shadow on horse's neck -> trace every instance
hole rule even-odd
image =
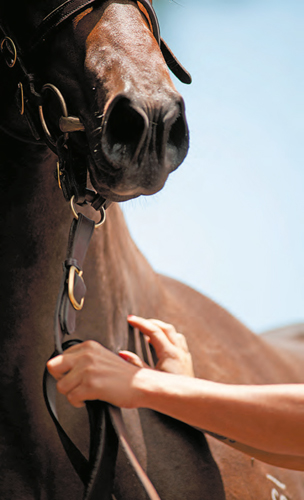
[[[1,256],[5,266],[2,278],[1,303],[8,305],[3,310],[1,322],[8,325],[7,335],[21,337],[30,331],[36,339],[47,334],[52,341],[53,314],[61,276],[62,264],[65,258],[69,229],[72,218],[69,204],[65,202],[54,177],[57,158],[44,147],[25,144],[0,133],[1,164],[0,169],[0,203]],[[145,314],[148,302],[158,301],[157,278],[150,267],[137,249],[130,236],[120,208],[114,203],[108,210],[106,223],[94,232],[84,267],[84,278],[88,289],[83,311],[78,315],[76,336],[82,339],[95,338],[114,350],[127,346],[128,329],[126,317],[130,313]]]

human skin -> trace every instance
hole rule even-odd
[[[149,320],[129,315],[128,322],[146,335],[156,351],[158,362],[154,370],[146,366],[136,355],[127,351],[121,351],[118,356],[106,349],[96,342],[90,341],[74,346],[48,362],[48,370],[58,380],[57,385],[58,391],[66,396],[70,403],[77,408],[83,406],[85,400],[99,399],[124,408],[149,408],[168,415],[198,428],[226,437],[221,439],[229,445],[266,462],[283,467],[304,470],[304,384],[250,385],[239,385],[225,384],[194,378],[191,356],[184,337],[175,331],[173,326],[157,320]]]

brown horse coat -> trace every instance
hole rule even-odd
[[[82,499],[82,486],[67,460],[43,401],[41,383],[45,363],[53,348],[53,315],[67,242],[67,235],[72,215],[54,180],[56,157],[44,145],[23,143],[32,139],[25,117],[20,117],[15,102],[17,81],[0,58],[1,115],[0,120],[0,206],[1,262],[0,313],[1,335],[0,364],[0,498],[6,500]],[[100,193],[116,201],[154,192],[161,188],[170,172],[176,168],[186,154],[188,139],[182,100],[170,80],[167,69],[148,24],[132,1],[119,0],[88,9],[60,30],[45,49],[44,56],[32,62],[32,70],[37,71],[42,82],[50,82],[58,86],[66,98],[69,110],[81,119],[86,129],[86,139],[76,133],[71,140],[79,154],[89,145],[91,182]],[[198,376],[230,382],[250,383],[302,381],[301,359],[281,351],[255,336],[225,311],[208,299],[179,283],[154,273],[131,239],[118,206],[109,207],[106,224],[94,234],[85,264],[84,273],[88,292],[83,311],[78,320],[77,338],[97,340],[114,351],[128,347],[130,337],[126,317],[130,312],[146,317],[157,317],[172,323],[187,336]],[[261,464],[208,437],[213,456],[202,433],[181,423],[147,410],[124,412],[133,447],[163,500],[224,500],[223,480],[227,499],[296,500],[304,495],[303,475]],[[140,500],[146,497],[120,450],[117,462],[114,495],[117,500]],[[18,31],[20,44],[25,41],[31,27],[30,20],[58,5],[55,0],[50,2],[19,2],[12,31]],[[82,448],[86,448],[85,415],[66,406],[62,419],[71,436]],[[1,13],[14,15],[15,3],[1,1]],[[51,104],[46,111],[56,132],[57,108]]]

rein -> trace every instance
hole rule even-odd
[[[21,50],[15,36],[5,26],[0,13],[0,54],[16,80],[20,115],[25,115],[35,141],[43,140],[58,157],[56,177],[65,199],[70,202],[74,217],[71,225],[66,259],[63,265],[63,273],[55,310],[54,333],[55,350],[51,357],[55,356],[80,340],[63,341],[66,334],[74,334],[76,327],[76,313],[82,309],[86,291],[82,268],[92,235],[95,229],[105,223],[106,209],[111,203],[96,193],[86,187],[87,173],[87,165],[83,166],[84,158],[77,155],[70,145],[68,133],[85,130],[78,117],[69,116],[65,101],[59,89],[49,83],[43,85],[39,94],[36,89],[36,77],[27,70],[24,58],[28,60],[37,50],[41,50],[46,42],[62,24],[89,6],[101,3],[104,0],[67,0],[56,8],[37,24],[28,44]],[[111,500],[116,459],[119,442],[144,489],[149,500],[160,500],[157,492],[137,460],[128,441],[127,433],[120,409],[100,401],[86,402],[90,426],[90,448],[89,459],[85,458],[63,429],[58,420],[56,405],[56,382],[45,368],[43,380],[43,390],[47,408],[54,423],[63,446],[75,470],[85,487],[83,500]],[[191,84],[191,76],[183,67],[161,38],[157,16],[149,0],[133,0],[144,15],[170,69],[184,83]],[[52,137],[45,120],[43,108],[47,91],[55,94],[60,104],[62,115],[59,121],[59,127],[62,134],[57,138]],[[89,204],[100,213],[100,220],[97,224],[75,210],[75,203],[80,206]]]
[[[83,455],[66,433],[59,422],[56,407],[56,382],[45,368],[43,380],[43,392],[47,408],[55,425],[60,439],[70,461],[85,487],[83,500],[111,500],[116,459],[119,443],[138,478],[146,492],[148,500],[161,500],[151,482],[139,463],[129,443],[126,429],[120,409],[100,401],[90,401],[86,403],[90,426],[90,451],[88,461]],[[66,349],[83,341],[75,339],[63,343],[64,334],[74,334],[76,326],[76,313],[82,309],[86,290],[83,275],[82,267],[94,230],[105,222],[105,208],[101,208],[102,219],[98,224],[81,214],[74,218],[71,225],[66,259],[63,265],[63,273],[55,310],[54,327],[55,350],[51,357],[61,353]]]

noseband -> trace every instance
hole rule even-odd
[[[35,34],[30,41],[29,46],[29,50],[30,52],[38,47],[64,22],[72,16],[74,16],[92,4],[100,3],[100,0],[69,0],[58,7],[45,17],[35,30]],[[160,36],[160,30],[158,20],[154,9],[149,0],[133,0],[138,7],[147,19],[152,32],[162,52],[168,66],[178,79],[185,84],[191,84],[191,77],[187,70],[184,68]]]

